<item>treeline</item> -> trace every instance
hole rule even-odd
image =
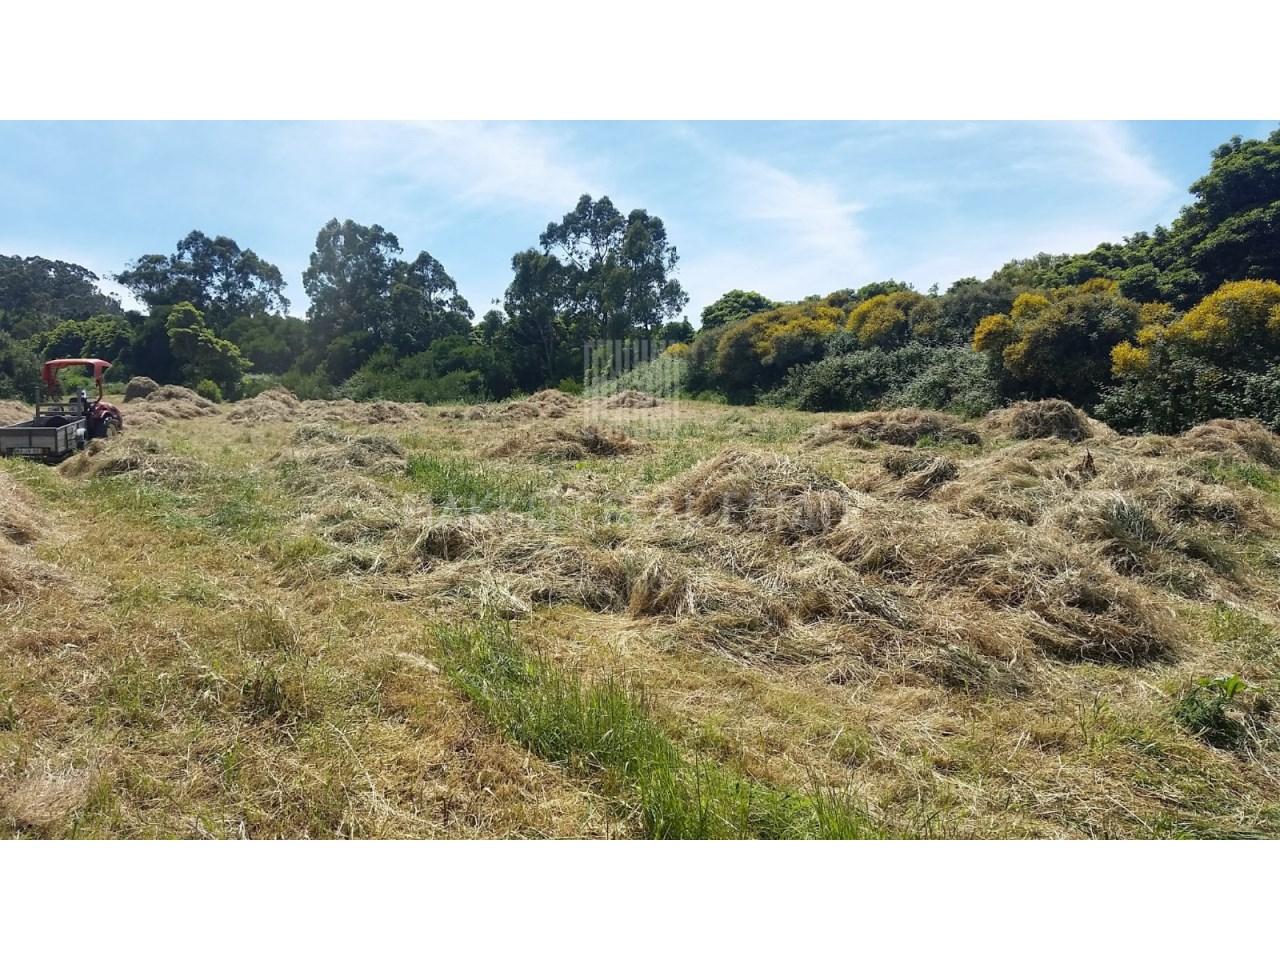
[[[281,270],[232,239],[194,231],[178,242],[172,254],[143,254],[112,277],[148,308],[125,312],[118,301],[97,291],[98,276],[77,265],[35,257],[0,256],[0,394],[29,396],[38,388],[37,362],[52,357],[92,355],[112,361],[115,380],[141,373],[163,382],[184,383],[215,399],[232,399],[280,382],[306,397],[385,398],[425,402],[495,399],[556,384],[572,390],[582,375],[582,342],[603,337],[692,340],[693,326],[677,319],[688,299],[674,275],[679,258],[660,218],[638,209],[625,216],[606,198],[582,197],[576,207],[542,233],[536,246],[515,254],[503,309],[490,309],[479,321],[444,266],[426,250],[408,259],[396,235],[380,226],[333,219],[320,229],[301,284],[310,301],[305,320],[290,316]]]
[[[1231,140],[1214,151],[1210,171],[1189,187],[1194,199],[1172,224],[1081,255],[1042,255],[1006,264],[987,279],[963,278],[946,291],[923,294],[893,280],[786,304],[775,304],[756,292],[732,291],[702,312],[702,329],[690,347],[669,352],[683,364],[687,387],[696,394],[818,410],[847,410],[915,404],[975,415],[1009,400],[1062,396],[1125,430],[1175,431],[1216,416],[1254,417],[1280,429],[1280,218],[1280,130],[1264,140]]]
[[[686,391],[702,397],[830,411],[915,404],[975,415],[1009,400],[1055,396],[1069,399],[1124,429],[1177,430],[1212,416],[1252,416],[1280,425],[1280,129],[1264,140],[1234,139],[1214,151],[1209,172],[1190,186],[1192,201],[1172,224],[1076,255],[1040,255],[1006,264],[986,279],[968,278],[924,294],[892,279],[785,304],[753,291],[733,290],[702,311],[700,331],[678,319],[689,299],[675,276],[679,258],[661,219],[641,209],[624,215],[607,199],[586,197],[512,259],[512,278],[502,301],[478,319],[443,265],[425,250],[408,259],[396,236],[380,226],[333,220],[320,229],[302,284],[310,303],[305,320],[291,317],[280,270],[230,239],[193,231],[169,254],[143,254],[114,277],[148,308],[129,312],[96,288],[97,277],[80,266],[37,258],[0,257],[0,393],[32,393],[40,358],[90,354],[114,361],[118,377],[140,373],[230,399],[278,382],[306,397],[344,396],[433,402],[494,399],[551,386],[576,391],[583,373],[582,343],[592,339],[657,339],[675,343],[661,359],[664,383],[675,369]]]

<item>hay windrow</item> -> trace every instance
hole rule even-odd
[[[903,452],[890,455],[881,461],[886,473],[898,482],[888,486],[887,491],[893,495],[914,499],[928,497],[938,488],[956,479],[960,473],[959,467],[954,460],[944,456],[932,456],[920,453]]]
[[[869,442],[888,443],[903,446],[914,446],[925,438],[936,442],[956,442],[973,445],[982,443],[979,433],[954,416],[936,411],[905,408],[886,411],[869,411],[838,419],[812,429],[803,440],[804,445],[813,448],[839,443],[865,445]]]
[[[28,544],[39,538],[44,522],[43,515],[36,507],[31,498],[21,486],[7,475],[0,471],[0,541],[18,545]]]
[[[1190,429],[1178,439],[1177,446],[1184,450],[1231,460],[1257,463],[1280,470],[1280,437],[1256,420],[1242,419],[1215,419]]]
[[[129,401],[124,414],[127,423],[135,413],[148,412],[163,420],[189,420],[218,414],[218,408],[216,404],[185,387],[174,385],[165,385]]]
[[[1092,438],[1115,437],[1115,433],[1087,416],[1084,412],[1065,401],[1056,398],[1037,401],[1022,401],[990,413],[983,420],[984,429],[1017,440],[1058,439],[1076,443]]]
[[[275,456],[272,461],[291,481],[297,479],[304,484],[314,484],[321,492],[326,482],[347,472],[382,474],[401,473],[407,469],[408,459],[404,449],[393,439],[378,435],[349,435],[322,424],[304,424],[294,432],[291,446]]]
[[[1071,659],[1137,662],[1168,656],[1177,633],[1166,609],[1146,592],[1140,591],[1110,569],[1100,556],[1061,535],[996,521],[953,518],[939,511],[906,519],[883,508],[858,514],[825,537],[825,545],[838,557],[860,571],[902,583],[917,583],[946,592],[959,591],[995,607],[1020,611],[1033,641],[1055,656]]]
[[[288,422],[299,419],[302,409],[302,402],[289,390],[282,388],[273,388],[264,391],[256,396],[240,401],[233,406],[227,417],[230,422],[245,423]]]
[[[518,400],[497,409],[494,415],[497,419],[507,420],[560,419],[581,408],[581,400],[554,389],[546,389],[533,394],[522,400]]]
[[[609,396],[598,398],[592,401],[593,404],[609,409],[634,409],[653,408],[663,405],[664,401],[647,393],[632,389],[626,389]]]
[[[547,430],[531,430],[511,437],[488,449],[487,455],[493,457],[551,460],[583,460],[593,457],[613,457],[626,455],[642,450],[643,446],[621,432],[592,425],[581,425],[571,428],[554,428]]]
[[[160,384],[151,378],[143,376],[134,376],[127,384],[124,393],[124,400],[127,402],[148,397],[155,392],[160,389]]]
[[[677,514],[688,514],[733,527],[763,533],[788,543],[825,533],[838,524],[856,497],[847,486],[802,462],[781,455],[731,449],[699,465],[671,482],[658,499]]]
[[[178,488],[197,482],[206,472],[201,463],[188,457],[172,453],[168,446],[157,439],[125,435],[111,440],[94,440],[82,451],[58,466],[58,472],[68,478],[86,480],[101,477],[129,475],[146,482]]]

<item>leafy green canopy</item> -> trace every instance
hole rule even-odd
[[[174,255],[150,254],[141,256],[116,276],[116,280],[151,308],[190,303],[204,314],[209,325],[220,334],[236,318],[276,311],[287,312],[289,304],[283,293],[285,284],[280,270],[249,249],[241,249],[235,241],[225,236],[210,237],[194,229],[178,243]]]
[[[319,231],[307,270],[303,273],[303,286],[312,303],[308,310],[310,346],[303,365],[312,370],[322,367],[333,382],[345,380],[381,349],[405,356],[427,349],[439,337],[470,334],[473,312],[442,265],[425,250],[409,263],[398,258],[403,249],[395,235],[376,224],[370,226],[332,219]]]

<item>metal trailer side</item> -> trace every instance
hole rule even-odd
[[[52,462],[63,458],[78,449],[80,432],[86,427],[86,421],[82,418],[51,425],[47,424],[44,417],[37,417],[14,425],[0,428],[0,456],[11,456],[40,459]]]

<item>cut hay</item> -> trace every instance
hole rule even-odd
[[[285,473],[288,481],[300,477],[307,482],[313,482],[322,490],[324,483],[344,471],[384,474],[403,472],[407,467],[407,456],[400,444],[390,438],[377,435],[348,435],[322,424],[305,424],[296,430],[292,438],[293,447],[278,454],[272,460]]]
[[[32,542],[39,537],[42,527],[42,518],[26,491],[14,480],[4,473],[0,473],[0,541],[18,545],[24,545]]]
[[[334,423],[369,425],[406,423],[421,419],[423,409],[414,405],[389,401],[358,402],[345,398],[332,401],[307,401],[302,406],[307,417]]]
[[[499,420],[523,420],[547,418],[555,419],[564,418],[581,407],[581,400],[554,389],[546,389],[538,392],[522,400],[517,400],[498,410],[496,415]]]
[[[941,492],[938,499],[947,504],[951,511],[960,515],[1012,521],[1030,525],[1036,522],[1049,506],[1058,489],[1052,481],[1051,467],[1037,465],[1034,448],[1020,447],[997,451],[977,462],[967,464],[964,478]]]
[[[32,407],[15,402],[0,400],[0,426],[6,426],[31,419],[33,411]]]
[[[94,440],[82,451],[59,465],[58,470],[64,477],[87,480],[92,478],[131,475],[145,482],[174,487],[182,487],[199,480],[206,472],[199,462],[187,457],[173,454],[166,445],[153,438],[125,436],[111,440]]]
[[[160,384],[151,378],[143,376],[134,376],[127,384],[124,393],[125,402],[146,398],[161,388]]]
[[[910,408],[888,411],[870,411],[839,419],[815,428],[805,436],[804,445],[812,448],[837,443],[863,445],[872,441],[912,447],[925,438],[937,442],[957,442],[976,445],[981,443],[979,434],[956,417],[940,412]]]
[[[899,482],[891,486],[890,490],[895,495],[908,498],[920,498],[929,496],[935,489],[956,479],[959,475],[958,465],[948,457],[911,452],[902,452],[888,455],[882,462],[885,472]]]
[[[129,401],[129,409],[124,413],[127,422],[136,411],[148,411],[165,420],[189,420],[216,414],[218,409],[216,404],[185,387],[174,385],[164,385],[143,396]]]
[[[490,413],[484,406],[474,405],[462,408],[452,407],[439,410],[437,416],[442,419],[450,419],[474,421],[487,419]]]
[[[1005,523],[951,518],[942,513],[904,518],[887,512],[887,508],[859,513],[830,533],[824,542],[834,555],[861,571],[947,593],[955,591],[996,608],[1016,611],[1027,637],[1044,651],[1058,658],[1134,663],[1168,656],[1176,631],[1166,609],[1145,592],[1129,584],[1100,558],[1064,537]]]
[[[983,425],[992,432],[1016,440],[1059,439],[1074,443],[1095,437],[1098,424],[1076,407],[1061,399],[1048,399],[1039,401],[1022,401],[990,413],[983,419]],[[1113,438],[1115,433],[1106,428]]]
[[[1177,445],[1184,450],[1199,454],[1210,455],[1230,460],[1258,463],[1276,469],[1280,469],[1280,437],[1258,421],[1247,419],[1214,419],[1188,430],[1179,440]]]
[[[658,407],[663,404],[662,400],[649,394],[633,389],[626,389],[607,397],[597,399],[593,402],[605,408],[612,409],[637,409]]]
[[[240,401],[234,405],[227,418],[230,422],[245,423],[288,422],[297,420],[302,410],[302,403],[291,391],[281,388],[273,388],[264,391],[256,396]]]
[[[809,465],[781,455],[731,450],[698,465],[670,483],[660,495],[660,500],[676,513],[694,515],[717,523],[765,534],[788,543],[825,533],[839,523],[855,496],[844,484],[820,473]]]
[[[544,431],[531,431],[511,437],[489,449],[488,455],[494,457],[548,460],[583,460],[593,457],[614,457],[629,454],[645,448],[620,431],[604,429],[593,425],[584,425],[573,428],[555,428]]]
[[[22,829],[42,830],[73,814],[84,806],[88,799],[94,773],[90,770],[55,766],[46,762],[35,766],[15,783],[4,788],[0,794],[0,811]]]

